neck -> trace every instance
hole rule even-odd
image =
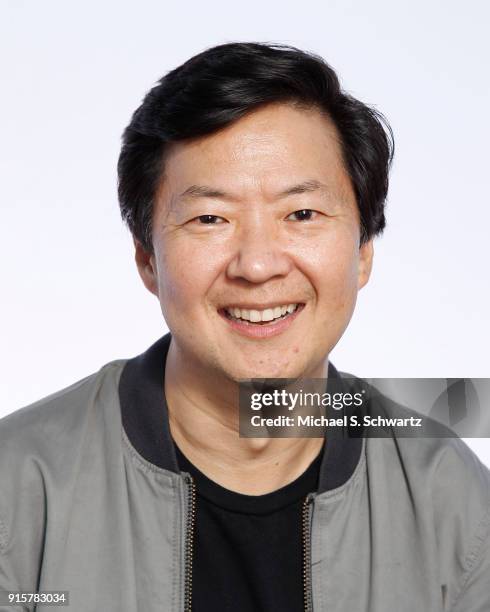
[[[210,372],[193,360],[185,357],[172,339],[167,356],[165,372],[165,392],[168,408],[170,429],[173,439],[186,457],[210,479],[229,490],[250,495],[258,495],[268,493],[288,484],[300,476],[317,456],[323,443],[323,438],[239,438],[238,383],[227,378],[214,371]],[[326,359],[318,376],[326,376]]]

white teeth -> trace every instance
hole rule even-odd
[[[267,309],[262,312],[261,320],[265,322],[268,321],[272,321],[274,318],[274,310],[272,309]]]
[[[253,323],[265,322],[269,322],[282,316],[293,313],[297,309],[297,304],[289,304],[261,310],[262,311],[251,309],[251,310],[232,307],[227,309],[227,311],[232,317],[249,321]]]
[[[253,322],[260,322],[261,320],[261,313],[257,310],[250,310],[250,321]]]

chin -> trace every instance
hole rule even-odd
[[[226,376],[236,382],[241,381],[239,380],[269,378],[300,378],[305,370],[299,364],[295,365],[291,364],[284,364],[280,366],[276,364],[269,364],[267,365],[259,364],[254,366],[246,365],[237,368],[232,371],[228,369],[224,371]]]

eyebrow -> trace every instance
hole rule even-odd
[[[235,199],[231,195],[221,190],[203,185],[192,185],[178,196],[178,199],[189,198],[224,198],[232,200]],[[278,194],[279,198],[321,190],[329,192],[329,190],[326,185],[315,179],[310,179],[289,187]]]
[[[178,196],[179,199],[188,197],[195,198],[203,197],[214,198],[222,198],[229,197],[229,195],[222,191],[217,189],[202,185],[192,185],[183,192]]]
[[[298,184],[291,187],[278,194],[282,197],[316,191],[321,190],[325,191],[329,191],[326,185],[317,180],[311,179]]]

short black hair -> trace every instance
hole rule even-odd
[[[147,93],[123,134],[123,142],[118,164],[118,192],[121,214],[134,236],[148,252],[152,252],[152,218],[154,199],[162,176],[165,148],[170,143],[211,134],[241,118],[246,114],[266,104],[282,102],[317,108],[332,120],[339,133],[345,166],[353,185],[361,221],[361,244],[382,231],[385,226],[384,208],[388,189],[389,172],[394,150],[392,130],[383,115],[342,90],[336,73],[320,56],[285,45],[257,43],[228,43],[209,48],[168,73]]]

